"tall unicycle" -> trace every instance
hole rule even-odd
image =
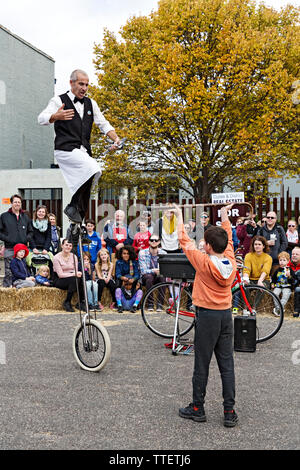
[[[81,310],[81,304],[78,296],[78,300],[80,311],[80,323],[75,329],[73,336],[73,344],[72,342],[74,356],[76,361],[82,369],[89,371],[96,372],[100,371],[107,363],[109,360],[111,352],[111,345],[110,338],[106,329],[100,321],[96,319],[96,312],[94,312],[94,318],[92,318],[89,308],[87,293],[86,280],[84,270],[82,268],[82,277],[84,298],[85,310],[84,315]],[[84,228],[79,224],[74,224],[73,233],[77,231],[79,236],[78,240],[81,263],[82,267],[84,265],[83,261],[82,238]]]

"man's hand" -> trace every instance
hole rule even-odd
[[[64,102],[60,108],[59,108],[57,112],[52,115],[49,121],[51,123],[52,123],[58,120],[72,120],[75,112],[74,109],[70,109],[64,110],[65,105]]]
[[[117,150],[121,142],[121,141],[118,137],[114,142],[115,143],[111,146],[110,150],[112,150],[110,151]]]

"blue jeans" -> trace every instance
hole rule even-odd
[[[209,373],[209,367],[213,352],[215,353],[222,381],[223,405],[225,410],[232,410],[235,403],[235,381],[233,351],[233,325],[231,309],[223,310],[212,310],[196,307],[196,314],[195,332],[194,347],[194,370],[192,382],[193,384],[193,402],[196,406],[204,404]]]
[[[86,282],[87,292],[88,300],[88,304],[93,306],[98,304],[98,285],[96,281],[89,280],[87,281]]]

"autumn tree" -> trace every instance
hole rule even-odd
[[[300,50],[299,9],[289,6],[279,11],[249,0],[161,0],[157,10],[148,15],[130,18],[120,31],[120,38],[106,29],[102,45],[95,45],[95,63],[99,86],[92,87],[91,93],[119,133],[128,139],[127,151],[107,157],[104,178],[105,182],[137,185],[141,194],[169,180],[180,186],[189,186],[191,196],[208,200],[212,192],[220,191],[225,186],[242,191],[246,184],[275,175],[282,170],[295,174],[299,169],[299,106],[294,104],[291,96],[294,91],[292,86],[299,77]],[[101,144],[97,151],[102,154]]]

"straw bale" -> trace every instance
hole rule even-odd
[[[55,310],[63,310],[63,303],[66,297],[66,291],[52,287],[44,287],[38,286],[38,287],[15,289],[17,288],[0,288],[0,312],[13,311],[24,311]],[[112,301],[110,293],[108,289],[104,289],[102,296],[102,304],[105,306],[109,306]],[[74,293],[72,300],[72,304],[75,305],[78,300],[77,293]]]

